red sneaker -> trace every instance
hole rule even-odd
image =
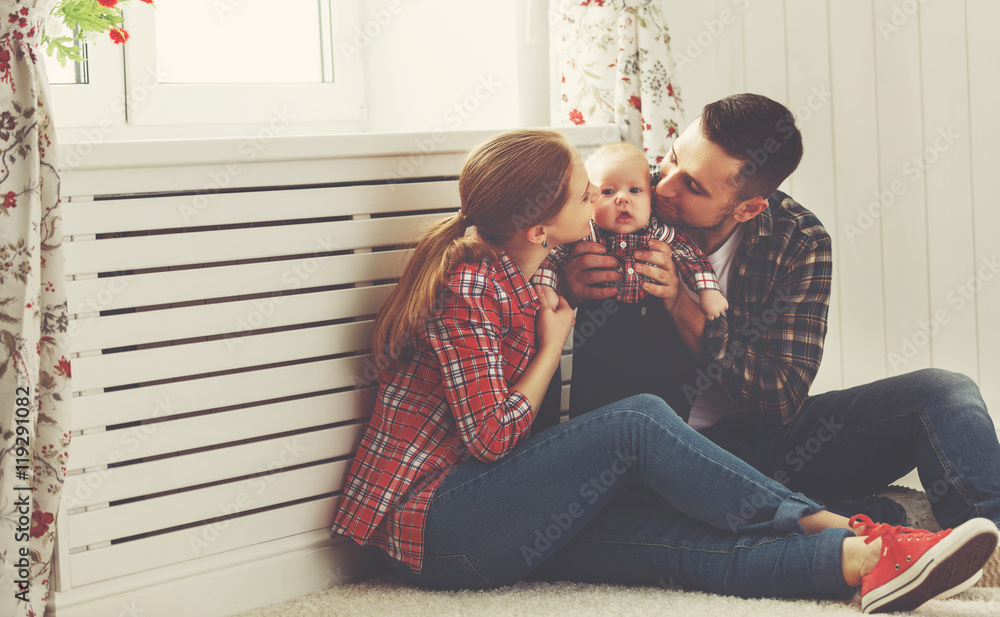
[[[858,515],[851,518],[849,523],[852,528],[859,527],[858,536],[867,536],[866,544],[881,537],[882,547],[879,559],[874,568],[862,578],[862,611],[866,613],[911,610],[970,579],[980,570],[992,554],[998,542],[998,529],[991,521],[981,518],[973,519],[955,528],[935,533],[922,530],[873,523],[867,516]]]

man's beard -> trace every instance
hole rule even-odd
[[[682,217],[676,212],[671,215],[664,216],[661,212],[657,211],[657,218],[662,223],[687,229],[700,230],[711,232],[720,232],[724,224],[735,211],[739,204],[734,201],[726,206],[724,210],[719,215],[714,223],[710,225],[695,225],[686,219]],[[657,205],[660,205],[660,198],[657,196]]]

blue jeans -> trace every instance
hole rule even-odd
[[[474,460],[460,464],[447,475],[431,500],[425,528],[424,563],[419,573],[390,558],[389,564],[405,582],[438,589],[485,588],[516,583],[546,564],[545,578],[668,584],[740,595],[828,595],[848,598],[853,591],[843,581],[840,546],[850,530],[836,529],[813,535],[804,535],[798,519],[821,509],[818,504],[763,476],[692,429],[659,398],[640,394],[606,406],[524,440],[499,461],[489,464]]]
[[[941,527],[953,527],[973,517],[985,517],[1000,525],[1000,449],[995,428],[976,384],[966,376],[937,369],[926,369],[852,388],[808,397],[796,419],[783,427],[770,427],[759,424],[739,426],[740,419],[705,430],[705,434],[767,475],[828,505],[829,510],[847,515],[865,513],[878,522],[902,523],[903,511],[890,500],[871,496],[915,468]]]

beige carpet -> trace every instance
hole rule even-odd
[[[390,615],[425,617],[484,615],[503,617],[586,616],[671,617],[757,617],[763,615],[779,617],[794,617],[814,615],[856,617],[860,615],[860,594],[850,602],[810,600],[744,599],[690,591],[667,590],[657,587],[642,587],[564,583],[526,583],[487,592],[433,592],[406,586],[394,579],[373,579],[364,582],[335,587],[290,601],[244,613],[239,617],[379,617]],[[973,588],[950,599],[928,602],[911,614],[948,617],[1000,617],[1000,588]]]

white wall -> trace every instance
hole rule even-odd
[[[362,23],[385,17],[389,4],[400,6],[389,22],[385,24],[363,49],[367,118],[363,129],[368,132],[400,132],[446,130],[501,129],[530,124],[545,124],[548,119],[530,118],[530,107],[522,111],[522,95],[532,87],[532,66],[537,65],[545,71],[543,83],[548,77],[545,60],[547,33],[545,22],[529,24],[525,11],[533,9],[536,15],[543,2],[524,0],[498,2],[492,0],[361,0]],[[525,62],[526,51],[541,59],[539,63]],[[547,92],[542,91],[536,97],[545,109]]]
[[[989,315],[1000,314],[1000,249],[993,233],[1000,225],[992,179],[1000,161],[995,142],[1000,136],[1000,87],[990,66],[1000,55],[1000,42],[990,29],[1000,21],[1000,4],[986,0],[719,0],[697,4],[667,0],[681,87],[690,121],[704,104],[731,92],[754,91],[786,103],[795,112],[806,142],[803,163],[784,188],[821,218],[834,239],[835,287],[825,358],[813,392],[855,385],[925,367],[937,367],[966,373],[978,382],[995,417],[1000,419],[1000,331],[988,324]]]

